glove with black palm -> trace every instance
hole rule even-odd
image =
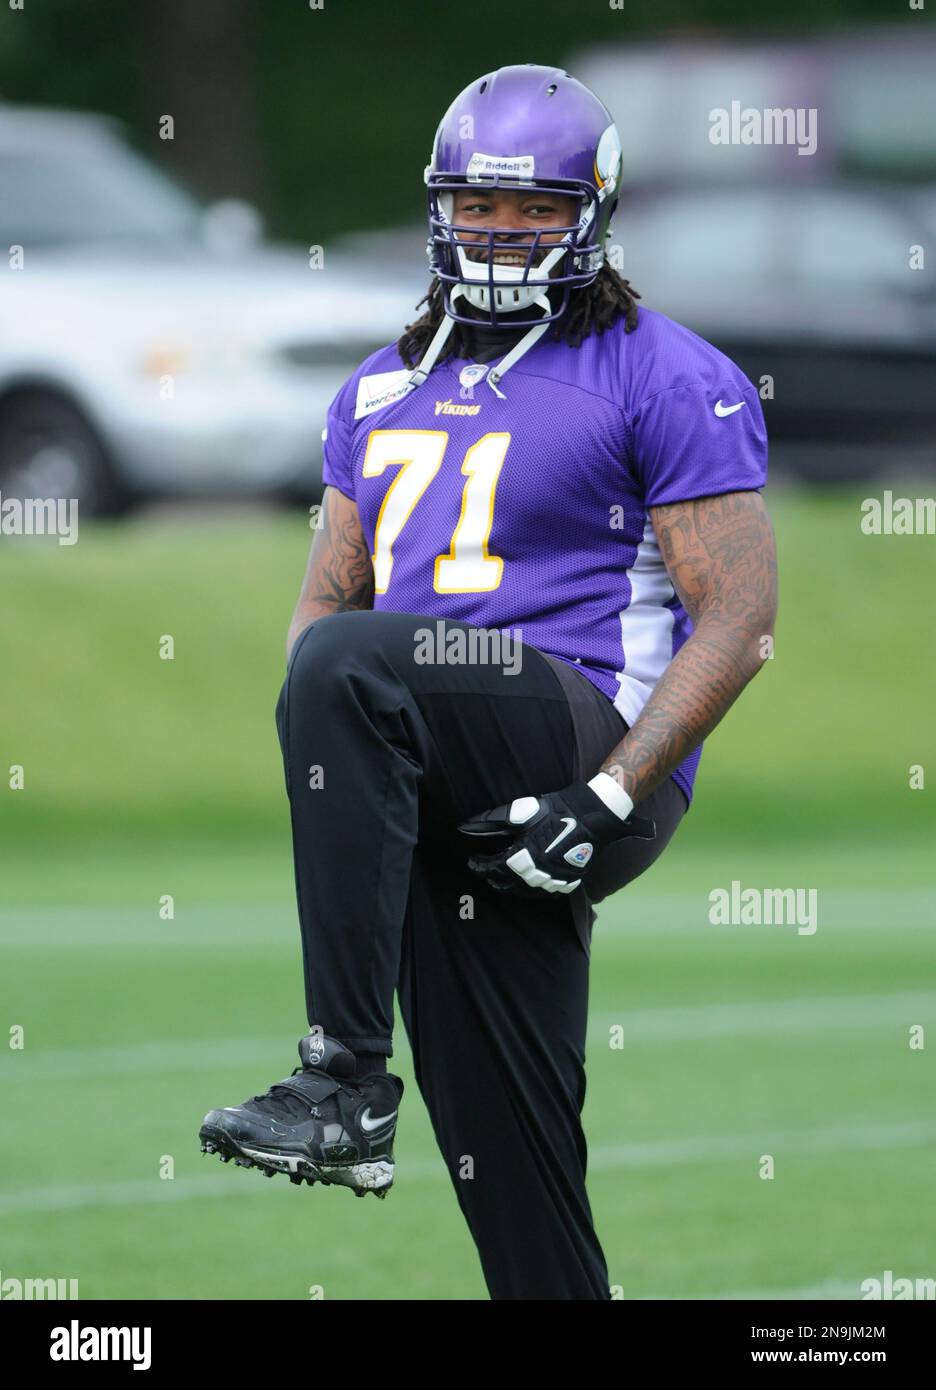
[[[529,898],[539,898],[543,892],[569,894],[581,884],[581,875],[597,851],[623,837],[656,838],[655,822],[634,816],[632,800],[609,774],[599,773],[588,782],[579,781],[560,791],[537,796],[525,796],[460,823],[458,830],[471,837],[508,837],[511,842],[497,854],[470,857],[467,865],[494,889]]]

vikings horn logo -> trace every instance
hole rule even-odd
[[[606,128],[599,141],[596,153],[594,172],[600,198],[605,201],[617,188],[618,176],[622,155],[620,140],[616,126],[612,124]]]

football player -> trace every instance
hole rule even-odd
[[[324,524],[316,534],[289,634],[287,672],[276,710],[291,813],[309,1034],[300,1041],[300,1068],[259,1097],[205,1116],[202,1147],[250,1167],[384,1195],[394,1178],[393,1142],[403,1081],[388,1071],[397,988],[416,1075],[492,1298],[609,1299],[608,1271],[586,1197],[582,1112],[590,946],[595,904],[643,872],[668,845],[689,804],[703,741],[768,656],[775,613],[775,547],[761,492],[766,479],[766,434],[757,392],[733,362],[690,331],[642,304],[605,257],[622,172],[619,136],[602,101],[563,70],[530,64],[505,67],[472,81],[440,121],[426,173],[432,282],[421,318],[360,366],[331,403],[324,437]]]

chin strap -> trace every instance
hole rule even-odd
[[[442,349],[454,326],[454,320],[445,314],[421,361],[408,377],[408,384],[411,389],[418,387],[427,379],[437,360]]]
[[[547,322],[532,327],[510,351],[495,370],[489,372],[486,379],[488,384],[500,399],[506,399],[505,395],[498,387],[498,383],[506,373],[523,355],[530,350],[551,325]],[[543,304],[548,312],[550,305],[543,294],[535,299],[534,304]]]
[[[509,352],[495,370],[489,372],[486,378],[488,384],[499,399],[506,399],[505,395],[498,387],[498,383],[512,366],[531,349],[549,327],[550,322],[543,322],[530,329]],[[408,379],[408,389],[414,389],[423,384],[431,372],[454,326],[455,320],[445,315],[418,366],[413,370]],[[548,313],[551,307],[544,291],[532,302]],[[464,292],[463,287],[457,284],[451,292],[451,301]]]

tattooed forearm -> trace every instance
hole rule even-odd
[[[370,608],[374,593],[374,579],[371,560],[356,509],[338,492],[332,491],[326,501],[323,530],[323,545],[318,550],[314,543],[310,576],[314,590],[309,596],[312,601],[322,604],[330,611]],[[337,501],[338,497],[344,504],[343,508]]]
[[[694,623],[693,633],[664,672],[635,723],[600,769],[615,777],[636,803],[660,785],[715,727],[752,677],[759,671],[767,654],[764,638],[773,635],[777,598],[775,542],[770,522],[759,493],[742,492],[653,508],[650,513],[666,567],[678,596]]]
[[[374,579],[371,559],[355,503],[335,488],[329,486],[324,493],[322,525],[313,538],[305,577],[289,630],[287,645],[287,654],[301,632],[317,618],[330,614],[373,607]]]

